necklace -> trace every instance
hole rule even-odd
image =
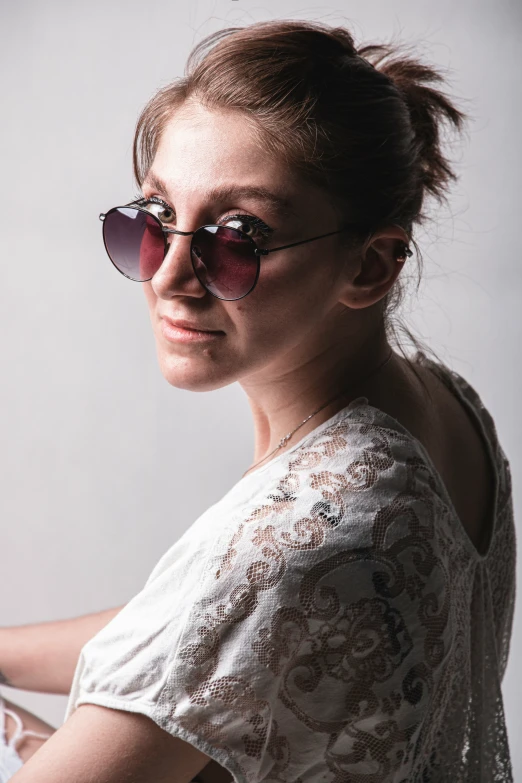
[[[345,394],[354,384],[352,384],[322,405],[305,419],[293,430],[281,439],[276,448],[265,457],[247,469],[243,475],[243,477],[252,470],[271,456],[285,445],[295,432],[307,422],[311,418],[332,402]],[[367,380],[374,375],[389,362],[393,355],[393,350],[391,349],[387,358],[374,370],[362,379],[359,379],[358,383],[360,383]]]

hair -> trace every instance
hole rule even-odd
[[[468,118],[443,92],[428,85],[444,81],[439,70],[404,53],[401,43],[368,43],[357,48],[349,29],[315,22],[288,20],[256,23],[240,28],[226,28],[208,36],[195,46],[188,58],[184,74],[156,92],[143,109],[137,121],[133,145],[133,171],[140,189],[154,158],[163,130],[175,111],[192,99],[211,109],[238,110],[245,115],[257,140],[272,154],[279,157],[306,180],[324,189],[325,195],[354,226],[349,239],[359,251],[368,245],[374,232],[391,224],[402,227],[417,251],[419,284],[423,262],[419,247],[412,236],[413,227],[429,219],[423,208],[427,194],[444,203],[450,185],[457,177],[441,147],[441,124],[445,122],[459,132]],[[394,315],[402,303],[405,289],[402,272],[382,301],[382,325],[389,341],[398,346],[411,369],[423,383],[401,344],[398,332],[403,331],[419,351],[436,353],[422,342]]]

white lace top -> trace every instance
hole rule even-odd
[[[230,772],[235,783],[468,783],[513,781],[501,689],[508,653],[515,598],[515,541],[510,468],[491,417],[475,390],[457,373],[417,352],[415,360],[429,364],[472,412],[486,440],[496,475],[494,528],[487,553],[480,556],[464,530],[441,479],[424,447],[396,420],[359,397],[276,458],[246,476],[195,521],[158,562],[141,591],[80,652],[65,719],[83,702],[146,714],[164,730],[196,746]]]

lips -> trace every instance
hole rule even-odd
[[[165,316],[162,316],[163,320],[172,327],[192,330],[195,331],[215,333],[222,331],[208,328],[200,325],[196,323],[183,319],[171,319]]]

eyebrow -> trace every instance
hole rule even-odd
[[[213,188],[205,193],[205,198],[210,202],[216,202],[227,201],[237,198],[253,199],[258,201],[263,204],[272,211],[289,217],[291,216],[296,217],[297,213],[293,210],[291,202],[288,198],[274,194],[263,186],[237,186],[232,185],[219,188]],[[149,172],[142,184],[142,188],[146,185],[156,190],[167,199],[169,199],[168,189],[166,183],[158,175],[153,172]]]

